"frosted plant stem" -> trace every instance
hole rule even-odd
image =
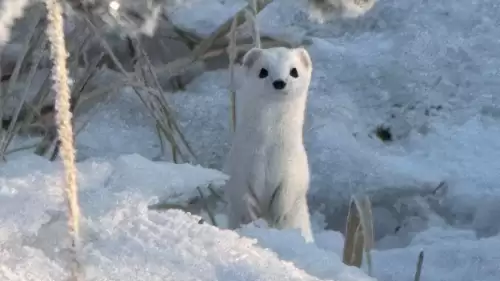
[[[45,0],[48,23],[46,31],[50,44],[51,59],[53,63],[52,73],[53,87],[56,94],[56,120],[58,136],[60,143],[60,152],[63,164],[65,177],[65,190],[68,209],[68,230],[72,243],[71,247],[70,274],[70,281],[81,281],[80,275],[79,250],[79,217],[80,213],[78,201],[76,176],[75,157],[75,150],[73,144],[72,114],[70,110],[70,91],[68,83],[67,54],[63,29],[62,7],[59,0]]]
[[[253,34],[254,44],[256,48],[261,48],[261,41],[259,29],[257,19],[256,19],[258,11],[257,10],[257,0],[249,0],[250,7],[252,12],[252,20]]]

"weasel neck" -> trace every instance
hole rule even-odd
[[[303,130],[305,114],[306,100],[306,95],[305,95],[288,100],[274,100],[266,101],[254,100],[243,104],[242,112],[238,115],[241,120],[237,121],[236,135],[244,138],[251,139],[257,138],[260,142],[270,143],[279,142],[285,144],[303,145]]]

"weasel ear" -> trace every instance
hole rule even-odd
[[[301,47],[297,48],[296,47],[295,51],[299,57],[300,59],[300,60],[305,68],[308,69],[312,68],[312,62],[308,52],[305,48]]]
[[[254,64],[259,58],[262,54],[263,50],[259,48],[255,48],[250,49],[244,56],[242,60],[244,66],[249,69],[250,68],[254,65]]]

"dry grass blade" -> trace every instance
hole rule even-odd
[[[198,192],[203,203],[203,205],[211,221],[211,224],[215,226],[218,226],[216,222],[215,217],[210,209],[203,193],[200,188],[201,187],[197,187]]]
[[[106,52],[110,57],[112,61],[119,70],[128,80],[133,81],[134,81],[133,77],[131,77],[130,73],[127,72],[123,65],[114,53],[112,48],[111,47],[107,42],[104,37],[99,30],[92,22],[89,18],[85,16],[84,18],[85,22],[90,29],[93,34],[98,38],[101,45],[105,50]]]
[[[103,55],[102,53],[100,56],[96,57],[92,63],[88,66],[83,75],[80,76],[74,85],[71,92],[70,110],[72,113],[75,112],[75,108],[78,106],[80,98],[83,92],[85,87],[89,81],[95,74],[98,68],[99,63],[102,61]],[[42,156],[46,154],[48,150],[52,147],[57,138],[56,128],[52,127],[53,128],[48,128],[48,132],[44,137],[35,150],[35,154]],[[59,149],[60,144],[58,140],[54,147],[54,151],[51,155],[50,160],[53,161],[56,159]]]
[[[41,118],[41,111],[46,99],[51,93],[51,88],[50,75],[48,74],[42,79],[44,79],[42,84],[35,96],[31,101],[25,104],[27,108],[26,114],[21,126],[23,130],[31,125],[34,120]]]
[[[362,259],[363,243],[359,243],[359,229],[361,226],[360,218],[355,205],[355,201],[351,201],[348,213],[346,226],[345,239],[343,253],[343,263],[349,265],[359,267],[361,266]]]
[[[213,209],[217,208],[216,207],[216,203],[220,201],[224,201],[212,188],[212,184],[208,184],[208,190],[209,194],[207,195],[202,192],[201,187],[196,187],[199,196],[194,196],[182,203],[177,203],[161,202],[147,206],[149,210],[154,210],[161,211],[175,209],[181,210],[187,213],[202,215],[201,214],[204,210],[208,215],[212,225],[218,226],[214,213]],[[214,204],[214,206],[210,207],[210,204]]]
[[[194,152],[189,145],[186,140],[173,117],[173,112],[166,101],[160,85],[150,63],[142,49],[136,40],[132,40],[133,46],[140,55],[137,60],[140,65],[136,65],[136,69],[142,76],[143,80],[137,79],[138,77],[127,72],[113,51],[100,32],[87,17],[85,19],[87,24],[95,34],[115,65],[125,77],[127,83],[134,91],[146,108],[148,112],[156,122],[158,126],[156,126],[157,130],[162,132],[163,136],[168,140],[175,151],[175,154],[179,153],[185,161],[189,158],[182,154],[181,150],[174,136],[177,133],[193,158],[195,158]],[[168,117],[168,122],[165,122],[166,117]],[[144,96],[144,92],[149,94]],[[155,106],[159,104],[159,108]]]
[[[225,47],[228,43],[227,38],[224,36],[231,30],[233,25],[237,25],[234,29],[242,23],[249,6],[248,4],[235,14],[233,18],[229,19],[207,38],[201,41],[193,50],[191,56],[180,58],[171,62],[164,66],[155,69],[155,73],[167,73],[170,77],[178,75],[184,72],[191,67],[193,63],[210,58],[211,57],[220,55],[225,51]],[[253,9],[255,15],[267,5],[271,1],[262,1],[258,7],[256,2]],[[258,38],[258,44],[260,47],[260,35]],[[212,49],[215,45],[215,50]]]
[[[36,144],[33,144],[29,145],[18,147],[14,149],[12,149],[8,151],[6,151],[5,155],[7,155],[17,152],[26,150],[35,148],[38,145]]]
[[[224,197],[214,190],[213,186],[211,185],[213,184],[209,184],[207,188],[208,188],[212,195],[216,198],[217,198],[217,200],[221,201],[227,204],[227,202],[224,198]]]
[[[168,110],[164,107],[162,107],[161,102],[159,97],[150,92],[150,96],[143,97],[143,100],[149,100],[145,103],[148,110],[155,120],[156,126],[160,133],[158,136],[162,143],[164,138],[170,143],[172,156],[174,163],[178,163],[178,154],[184,161],[188,161],[188,157],[183,153],[175,137],[175,131],[172,125],[172,123],[168,115]]]
[[[193,150],[189,144],[181,129],[178,126],[176,120],[175,122],[175,118],[171,117],[171,121],[172,120],[169,124],[174,130],[178,135],[184,145],[191,156],[194,162],[196,161],[196,156]],[[160,103],[161,110],[163,113],[163,115],[171,114],[172,110],[168,109],[165,105],[167,104],[165,103]],[[163,94],[162,97],[164,97]]]
[[[223,40],[224,44],[220,44],[214,45],[211,49],[194,61],[189,57],[180,58],[165,65],[160,67],[155,67],[155,72],[158,74],[167,73],[171,77],[178,76],[182,74],[198,67],[197,65],[200,61],[207,60],[211,58],[220,56],[228,52],[227,47],[229,43],[228,41],[224,41]],[[261,38],[261,47],[263,48],[278,47],[283,46],[289,48],[294,46],[290,43],[289,42],[277,40],[272,38],[267,38],[263,37],[265,38]],[[236,58],[241,54],[246,52],[256,45],[253,43],[248,44],[246,43],[237,43],[248,41],[248,38],[244,38],[240,39],[236,38],[236,49],[235,47]]]
[[[160,156],[166,154],[165,144],[163,138],[161,136],[162,132],[160,127],[158,123],[157,125],[156,123],[155,128],[157,136],[159,136],[160,146]],[[172,151],[171,152],[173,156],[174,154],[173,148],[172,147]],[[176,160],[175,158],[174,163]]]
[[[251,12],[246,8],[236,14],[232,19],[230,28],[229,33],[229,43],[227,49],[229,60],[230,84],[230,99],[231,127],[234,133],[237,123],[236,119],[237,117],[236,100],[236,91],[234,67],[236,62],[238,51],[236,35],[236,30],[241,13],[244,13],[246,20],[252,24],[253,30],[252,36],[255,48],[261,48],[261,41],[256,19],[256,14],[258,13],[256,0],[249,0],[249,5]],[[226,28],[224,25],[221,27]]]
[[[215,41],[220,37],[226,35],[229,30],[231,26],[233,21],[232,19],[229,19],[223,24],[213,33],[206,39],[201,42],[193,51],[192,56],[191,56],[193,61],[198,59],[199,58],[204,54],[209,51],[209,50]],[[238,13],[233,17],[238,19],[245,10],[245,8],[244,8],[238,12]]]
[[[170,106],[163,91],[157,76],[153,69],[153,66],[150,61],[146,53],[137,40],[136,48],[138,52],[141,56],[139,60],[144,65],[143,74],[146,85],[152,84],[151,87],[156,90],[157,95],[154,95],[155,101],[153,105],[155,104],[159,106],[159,110],[160,116],[165,116],[161,120],[166,119],[168,128],[172,131],[177,133],[182,143],[186,148],[190,154],[193,159],[196,160],[196,158],[192,148],[177,124],[173,109]],[[175,134],[171,134],[171,138],[172,150],[175,146],[178,148],[177,142],[175,139]],[[188,160],[187,157],[183,156],[185,160]],[[180,148],[177,150],[182,153]]]
[[[260,11],[270,3],[274,0],[256,0],[257,7],[257,11]]]
[[[32,24],[30,30],[31,31],[27,36],[26,40],[23,46],[23,49],[20,55],[17,59],[14,68],[9,76],[9,81],[7,87],[7,91],[0,91],[0,118],[4,119],[5,112],[5,108],[6,104],[8,104],[7,100],[13,95],[14,88],[18,83],[19,76],[25,64],[26,59],[33,51],[36,44],[39,40],[43,33],[43,28],[40,23],[41,21],[41,17],[38,13],[35,19]],[[8,139],[12,132],[12,127],[10,133],[0,130],[0,134],[1,140],[0,144],[2,153],[0,154],[5,161],[3,153],[7,145]],[[21,111],[23,103],[20,103],[19,108],[15,111]],[[15,125],[15,122],[11,122],[10,126]]]
[[[100,63],[102,62],[104,55],[102,52],[98,57],[95,58],[93,62],[88,65],[84,74],[78,81],[75,85],[72,92],[71,99],[70,111],[74,114],[78,108],[81,104],[82,96],[85,90],[85,88],[91,79],[96,73]],[[58,155],[61,143],[58,140],[51,155],[50,161],[55,161]]]
[[[149,211],[150,210],[163,210],[178,209],[188,213],[189,209],[187,206],[185,206],[180,204],[164,203],[157,203],[159,204],[155,204],[148,206]]]
[[[250,4],[250,11],[247,9],[245,14],[247,21],[251,23],[252,27],[252,34],[254,45],[255,47],[260,48],[261,48],[261,43],[260,34],[257,21],[256,18],[258,12],[257,9],[257,5],[256,0],[249,0]]]
[[[29,72],[27,76],[25,88],[20,102],[10,121],[10,123],[6,131],[2,137],[2,141],[0,144],[0,157],[5,160],[5,155],[8,148],[14,137],[18,132],[22,126],[19,126],[18,121],[21,115],[25,115],[22,117],[26,117],[26,102],[29,92],[40,62],[43,56],[41,51],[35,58],[30,67]],[[36,44],[39,48],[38,49],[44,50],[46,45],[47,41],[40,36],[41,40],[37,40]]]
[[[166,72],[170,77],[178,75],[184,72],[194,63],[202,58],[204,54],[208,52],[216,38],[217,38],[222,34],[221,30],[226,30],[224,24],[215,32],[208,38],[204,40],[197,46],[192,50],[191,56],[181,58],[173,61],[160,68],[155,69],[155,72],[162,73]]]
[[[32,42],[36,42],[41,35],[42,37],[44,27],[40,24],[41,18],[39,15],[35,20],[33,24],[32,28],[30,28],[31,32],[29,33],[26,41],[23,47],[23,50],[17,60],[15,66],[11,75],[10,76],[8,88],[6,94],[11,95],[14,88],[18,81],[19,75],[24,65],[25,61],[33,49],[35,44]]]
[[[363,255],[363,249],[366,255],[369,275],[372,275],[372,267],[371,250],[374,244],[373,237],[373,220],[371,210],[371,203],[367,195],[362,196],[353,196],[350,205],[347,219],[346,234],[343,256],[343,262],[346,264],[361,267]]]
[[[102,96],[109,93],[113,93],[117,91],[120,87],[124,87],[127,86],[127,82],[118,80],[113,82],[113,84],[110,84],[105,86],[101,86],[93,90],[81,95],[78,104],[76,104],[75,110],[77,110],[80,105],[97,98],[97,97]]]
[[[355,266],[360,267],[361,267],[363,255],[364,238],[363,233],[363,229],[361,224],[358,224],[355,232],[354,239],[354,243],[353,247],[355,255],[352,256],[352,258],[351,262],[353,262]]]
[[[253,3],[250,2],[249,5],[246,6],[233,17],[238,17],[238,25],[242,24],[245,17],[245,13],[250,9],[253,13],[255,16],[267,6],[272,1],[266,0],[264,1],[259,1],[259,3],[256,3],[256,8],[253,7]],[[228,38],[225,36],[221,36],[211,45],[217,47],[226,46],[227,44]],[[248,1],[252,1],[254,0],[250,0]],[[261,38],[260,35],[259,38]],[[226,30],[228,29],[227,27]]]
[[[185,161],[188,160],[187,156],[183,155],[181,148],[180,148],[176,139],[176,135],[178,135],[182,143],[186,148],[190,154],[191,157],[196,158],[193,151],[177,124],[174,112],[170,106],[163,91],[152,65],[147,55],[141,46],[139,41],[133,39],[134,46],[139,56],[138,60],[137,60],[140,72],[146,87],[151,88],[155,90],[155,94],[146,98],[154,99],[149,103],[151,112],[158,118],[155,118],[157,123],[165,123],[164,126],[168,128],[169,135],[164,135],[169,141],[171,144],[174,160],[175,163],[176,161],[177,152],[181,154]]]
[[[123,82],[118,84],[114,83],[106,87],[97,88],[90,92],[86,92],[80,99],[80,101],[75,109],[76,110],[79,104],[84,104],[86,99],[91,99],[97,96],[101,96],[107,93],[109,93],[113,94],[119,89],[122,87],[126,86],[126,82]],[[95,106],[86,114],[88,115],[86,119],[82,122],[81,123],[80,127],[75,131],[75,136],[77,136],[88,124],[94,115],[94,114],[99,106]],[[52,156],[53,159],[56,156]]]
[[[8,128],[6,133],[7,137],[2,148],[0,146],[0,155],[5,154],[15,135],[20,131],[29,131],[35,127],[39,127],[46,133],[38,145],[35,146],[35,153],[39,155],[44,155],[54,143],[57,136],[55,128],[49,128],[38,125],[33,125],[33,120],[40,120],[41,116],[40,112],[45,103],[45,101],[51,92],[51,84],[48,73],[43,79],[42,84],[33,98],[28,102],[24,97],[18,106],[20,106],[12,118],[10,124],[12,128]],[[25,96],[30,88],[31,82],[33,77],[37,71],[40,60],[47,54],[44,52],[47,41],[43,32],[39,32],[39,34],[36,38],[36,44],[32,44],[31,49],[39,51],[33,62],[31,63],[27,81],[28,85],[25,89]],[[83,32],[83,36],[79,36],[73,40],[73,44],[67,44],[71,47],[69,50],[70,55],[69,62],[70,69],[76,69],[78,66],[78,57],[89,42],[89,33]],[[41,31],[44,27],[39,21],[37,28]],[[15,74],[11,79],[18,79]],[[9,151],[11,154],[13,151]]]
[[[174,132],[170,126],[166,124],[165,120],[162,116],[162,114],[158,112],[157,108],[155,107],[157,91],[153,89],[147,88],[141,90],[149,93],[149,95],[144,95],[140,90],[136,88],[138,86],[132,86],[141,101],[145,106],[149,114],[155,121],[157,126],[157,130],[168,140],[171,145],[175,147],[175,151],[180,151],[180,148],[174,138]],[[180,152],[181,156],[186,157]],[[159,140],[162,141],[162,139]]]
[[[68,60],[70,62],[69,69],[75,69],[79,66],[80,62],[80,56],[84,58],[83,61],[86,68],[90,63],[85,56],[87,48],[91,43],[92,38],[93,39],[92,35],[84,25],[83,26],[77,25],[76,28],[78,32],[74,31],[71,35],[78,36],[73,39],[69,41],[67,45],[70,50]]]
[[[167,119],[168,125],[171,129],[177,125],[172,121],[176,118],[173,115],[173,111],[168,103],[157,76],[153,69],[153,67],[148,57],[143,49],[137,41],[137,48],[139,49],[143,63],[145,67],[144,74],[144,81],[147,81],[146,86],[151,86],[148,84],[153,84],[152,87],[156,89],[158,93],[157,97],[159,102],[159,106],[161,107],[161,112]],[[192,154],[194,155],[187,142],[184,142]],[[176,126],[175,130],[179,129],[178,128]],[[177,131],[181,134],[180,130]],[[150,77],[150,79],[147,78]]]
[[[236,126],[236,91],[234,67],[236,59],[237,54],[236,37],[236,31],[238,16],[235,16],[232,23],[229,35],[230,39],[227,51],[228,52],[229,60],[230,84],[230,102],[231,110],[230,108],[231,116],[231,127],[234,133]]]
[[[27,108],[25,117],[21,126],[19,127],[23,128],[27,127],[32,123],[35,118],[40,118],[40,111],[45,100],[49,95],[51,91],[51,85],[48,73],[47,76],[45,76],[41,86],[36,94],[29,103],[24,104]]]
[[[261,47],[264,48],[279,47],[283,47],[292,48],[294,45],[284,41],[277,40],[270,38],[261,38]],[[255,47],[255,43],[238,43],[243,42],[248,39],[240,40],[236,39],[236,58],[250,50],[251,48]],[[204,60],[219,56],[223,54],[223,53],[227,53],[227,46],[223,46],[212,49],[204,55],[202,57]],[[306,45],[308,44],[303,44]]]
[[[424,256],[424,252],[422,250],[419,254],[418,259],[416,270],[416,272],[414,277],[414,281],[420,281],[420,278],[422,270]]]
[[[224,23],[214,32],[193,49],[192,53],[189,57],[181,58],[172,62],[168,63],[167,65],[160,68],[156,69],[156,72],[167,72],[171,76],[175,75],[174,69],[181,69],[183,70],[189,67],[192,63],[197,61],[203,58],[204,54],[206,54],[218,39],[222,37],[228,33],[235,18],[237,21],[237,25],[241,24],[240,20],[244,17],[246,6],[239,11],[235,15],[233,18],[229,19]]]
[[[369,275],[372,275],[372,267],[371,250],[373,249],[374,243],[373,221],[371,203],[368,196],[365,195],[361,196],[357,195],[353,197],[353,201],[355,202],[360,219],[360,224],[362,232],[363,238],[363,246],[367,260],[368,270]]]
[[[177,26],[173,23],[173,22],[167,15],[163,14],[162,17],[171,27],[174,33],[174,39],[176,35],[191,51],[198,43],[202,40],[197,35],[192,33]]]
[[[200,41],[200,39],[194,36],[188,32],[182,30],[174,25],[172,25],[175,33],[183,42],[189,49],[193,49]]]

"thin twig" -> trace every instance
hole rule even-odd
[[[258,26],[258,23],[256,19],[258,11],[257,10],[257,5],[256,0],[247,0],[250,2],[249,5],[250,11],[247,10],[247,13],[245,13],[247,20],[251,23],[252,27],[252,35],[254,43],[255,48],[261,48],[261,41],[260,34]]]
[[[424,256],[424,252],[422,251],[420,251],[418,258],[417,266],[415,275],[414,280],[415,281],[420,281],[420,279],[423,263]]]
[[[197,189],[200,195],[200,197],[202,201],[208,215],[211,221],[212,221],[212,225],[217,226],[216,219],[215,221],[215,216],[213,215],[211,210],[210,209],[206,200],[199,186],[198,185]]]
[[[236,91],[234,67],[237,53],[236,38],[236,28],[238,19],[238,15],[236,15],[233,20],[230,31],[229,36],[230,42],[229,40],[229,45],[227,50],[229,58],[229,62],[230,84],[230,103],[231,109],[230,107],[231,117],[231,127],[234,133],[236,126]]]

